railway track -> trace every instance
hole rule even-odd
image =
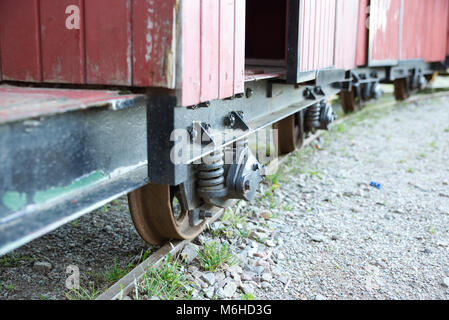
[[[157,268],[165,259],[166,255],[174,255],[182,251],[183,249],[190,241],[186,240],[181,241],[171,241],[166,243],[158,250],[113,285],[103,293],[96,298],[96,300],[120,300],[134,290],[136,285],[144,276],[148,269],[153,268]],[[370,106],[371,110],[381,109],[394,106],[403,103],[413,103],[424,100],[449,96],[449,92],[435,92],[437,93],[422,94],[414,96],[404,101],[399,102],[394,100]],[[288,155],[280,156],[268,164],[268,168],[270,171],[273,167],[278,166],[285,162],[291,154]],[[213,216],[209,219],[208,224],[211,224],[219,219],[223,214],[225,210],[216,208],[218,209],[212,210]],[[323,131],[318,131],[318,132],[308,137],[303,143],[303,147],[308,146],[320,137]],[[347,116],[343,116],[335,122],[336,125],[341,124],[350,118]]]

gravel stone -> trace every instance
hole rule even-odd
[[[262,278],[261,276],[262,281],[269,282],[271,282],[272,278],[272,275],[269,273],[266,273],[262,274]]]
[[[208,288],[204,290],[203,289],[206,298],[211,299],[214,297],[215,290],[214,287],[210,287]]]
[[[240,285],[240,289],[241,289],[243,293],[248,294],[254,294],[255,290],[254,291],[254,287],[251,283],[247,282],[245,282]]]
[[[184,262],[188,264],[190,264],[198,255],[198,251],[200,247],[192,243],[188,243],[182,251],[181,253],[181,257],[182,257]]]
[[[255,275],[255,273],[249,272],[243,272],[241,275],[241,280],[244,281],[250,281],[254,279]]]
[[[215,276],[213,273],[206,273],[201,275],[201,279],[205,281],[208,285],[214,285],[215,281],[216,281]]]
[[[223,293],[225,297],[229,298],[233,297],[237,289],[237,284],[236,286],[235,282],[228,282],[223,289]]]
[[[310,237],[313,242],[318,242],[318,243],[326,241],[324,240],[326,239],[322,236],[317,234],[311,234]]]
[[[268,240],[264,243],[269,247],[275,247],[276,245],[276,243],[272,240]]]
[[[52,264],[48,262],[43,261],[41,262],[35,262],[33,266],[33,269],[38,272],[44,274],[45,274],[49,273],[52,269]]]
[[[449,288],[449,277],[447,277],[442,280],[442,285],[447,288]]]

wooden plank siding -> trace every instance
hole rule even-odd
[[[132,0],[132,40],[133,54],[132,59],[133,71],[133,86],[149,86],[169,88],[173,89],[176,85],[175,80],[176,56],[177,52],[176,47],[177,21],[180,15],[179,10],[179,5],[177,0],[166,0],[162,1],[154,0],[148,1]]]
[[[38,82],[42,81],[41,53],[40,31],[39,0],[24,1],[8,0],[0,0],[0,35],[2,63],[2,70],[3,80],[17,81]]]
[[[359,0],[359,10],[357,32],[356,64],[358,66],[363,66],[367,65],[368,54],[368,50],[369,14],[368,16],[369,8],[369,0]]]
[[[446,36],[447,34],[446,49],[446,56],[449,56],[449,9],[448,12],[448,24],[447,31]]]
[[[234,26],[235,24],[234,33],[234,94],[244,93],[245,71],[245,49],[246,9],[246,0],[234,0],[235,5],[234,18]]]
[[[335,21],[336,0],[302,0],[300,3],[301,20],[300,27],[301,31],[299,49],[301,51],[300,60],[300,72],[306,72],[334,66]]]
[[[404,1],[403,12],[403,20],[401,50],[400,60],[419,59],[423,59],[428,62],[444,61],[446,54],[446,43],[441,38],[441,34],[436,30],[447,30],[448,16],[449,8],[447,0],[409,0]]]
[[[66,32],[66,14],[61,14],[61,12],[65,13],[67,7],[71,5],[76,5],[83,11],[83,1],[63,0],[56,2],[49,0],[40,0],[40,25],[42,72],[43,82],[56,83],[70,83],[81,84],[85,82],[85,73],[84,32],[84,25],[80,26],[80,29],[75,29],[70,32]]]
[[[245,19],[246,0],[42,0],[0,0],[0,76],[3,80],[45,83],[84,84],[145,87],[159,87],[175,89],[182,105],[191,105],[211,100],[226,98],[244,91]],[[72,4],[80,9],[80,29],[69,29],[65,26],[68,15],[66,10]]]
[[[235,12],[236,8],[234,0],[223,0],[219,2],[220,7],[219,26],[220,30],[219,55],[219,92],[218,97],[221,99],[234,95],[234,54],[236,54],[234,43],[235,27]]]
[[[402,0],[371,0],[370,3],[369,22],[370,26],[369,31],[369,40],[368,63],[369,66],[382,66],[395,65],[399,59],[400,47],[401,19],[401,4]]]
[[[357,38],[358,23],[359,15],[359,0],[337,0],[337,4],[336,15],[337,19],[336,23],[335,46],[335,67],[338,68],[347,70],[354,69],[356,66]]]

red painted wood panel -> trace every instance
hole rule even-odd
[[[359,0],[358,26],[357,29],[357,34],[356,65],[359,66],[363,66],[367,65],[368,37],[368,28],[369,24],[368,15],[369,8],[368,6],[369,0]]]
[[[359,0],[337,0],[336,18],[335,53],[335,67],[348,70],[356,68],[357,35],[358,24],[359,16]]]
[[[71,5],[75,5],[83,12],[83,1],[65,0],[53,1],[55,0],[40,0],[41,32],[41,40],[43,79],[44,82],[62,83],[75,83],[79,84],[85,82],[85,65],[84,42],[84,28],[82,16],[79,29],[67,29],[66,24],[66,20],[69,16],[66,12],[66,8]]]
[[[303,22],[301,30],[302,30],[301,38],[300,51],[301,51],[300,56],[300,70],[308,69],[309,63],[309,57],[307,53],[307,49],[310,45],[310,36],[309,38],[310,30],[310,9],[311,3],[309,0],[305,0],[300,2],[301,7],[299,12],[302,12],[302,16],[300,18]]]
[[[200,100],[201,78],[201,24],[201,1],[199,0],[182,1],[182,79],[177,86],[182,88],[181,96],[182,104],[187,106],[197,104]]]
[[[448,26],[449,3],[447,0],[435,0],[436,2],[433,13],[432,12],[433,19],[427,19],[427,34],[431,34],[431,37],[426,37],[428,43],[424,45],[426,49],[425,59],[428,61],[445,61],[445,55],[446,47],[444,43],[444,35],[439,32],[435,32],[435,30],[447,29],[449,25]],[[435,44],[435,50],[431,47]]]
[[[181,90],[181,104],[186,106],[220,98],[225,98],[244,91],[245,31],[245,0],[224,0],[220,1],[198,0],[185,0],[182,4],[182,72],[182,76],[178,85]]]
[[[235,0],[235,8],[234,19],[235,23],[234,54],[234,94],[244,93],[245,69],[245,38],[246,4],[246,0]]]
[[[448,0],[428,0],[424,1],[418,0],[409,0],[404,1],[403,14],[403,27],[401,47],[401,59],[423,59],[429,62],[444,61],[446,54],[446,44],[444,39],[445,35],[435,30],[447,30],[448,17]]]
[[[392,65],[396,64],[399,57],[399,52],[400,48],[399,44],[400,34],[400,30],[401,0],[371,0],[370,5],[370,18],[369,55],[369,65]]]
[[[179,13],[176,0],[166,0],[162,1],[152,0],[138,0],[132,2],[132,13],[133,17],[132,28],[133,33],[132,37],[133,49],[133,85],[138,86],[150,86],[170,88],[175,88],[176,45],[175,41],[176,33],[176,19]]]
[[[232,96],[234,92],[234,37],[235,5],[235,0],[220,0],[220,25],[219,70],[219,97],[220,99]]]
[[[333,66],[334,62],[335,24],[335,20],[336,0],[302,0],[302,7],[301,28],[302,32],[301,36],[300,72],[310,71]]]
[[[326,23],[325,35],[327,35],[327,31],[331,28],[333,28],[333,30],[332,35],[329,35],[331,41],[326,41],[326,53],[325,57],[328,59],[323,60],[323,64],[335,65],[335,45],[336,11],[336,1],[331,2],[331,8],[327,10],[326,11],[325,19]],[[325,4],[327,5],[327,1],[325,0]]]
[[[151,86],[177,89],[182,105],[191,105],[210,100],[225,98],[244,91],[245,32],[246,0],[164,0],[29,0],[25,6],[24,1],[0,0],[0,64],[1,76],[8,80],[61,83],[136,86]],[[65,23],[68,16],[65,9],[71,4],[80,7],[80,29],[67,29]]]
[[[4,80],[12,80],[34,82],[38,82],[42,81],[40,46],[39,19],[38,0],[23,1],[11,0],[0,0],[0,40],[1,44],[2,70]]]
[[[449,21],[448,21],[447,34],[447,40],[446,49],[446,53],[449,57]],[[448,12],[448,18],[449,20],[449,13],[449,9]]]
[[[200,97],[201,101],[207,101],[217,99],[219,90],[219,58],[220,34],[219,30],[220,24],[220,8],[219,1],[201,0],[201,80],[201,90]]]
[[[309,37],[309,47],[305,47],[305,53],[308,57],[307,61],[308,61],[307,69],[300,70],[303,71],[312,70],[314,67],[314,61],[315,53],[314,51],[316,42],[318,40],[315,33],[316,27],[315,29],[316,23],[316,0],[305,0],[310,2],[310,6],[309,10],[311,10],[306,14],[310,15],[310,22],[309,20],[310,26],[309,25],[310,31],[307,37]]]
[[[87,82],[90,83],[116,85],[132,85],[132,47],[131,24],[131,0],[85,0],[86,49],[87,75]]]

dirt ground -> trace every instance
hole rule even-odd
[[[449,299],[449,97],[384,107],[380,104],[371,105],[323,135],[321,142],[294,153],[276,175],[270,177],[263,186],[255,203],[240,205],[227,220],[215,223],[195,243],[199,246],[210,241],[227,242],[238,261],[232,270],[219,271],[213,284],[204,284],[193,298],[240,298],[245,291],[260,299]],[[89,293],[85,296],[72,298],[92,298],[144,258],[147,250],[154,250],[140,240],[132,224],[124,197],[7,255],[0,258],[0,299],[66,299],[67,266],[77,266],[80,270],[82,287]],[[192,279],[204,277],[201,272],[191,267],[194,263],[185,265]],[[222,230],[232,231],[223,235]]]

